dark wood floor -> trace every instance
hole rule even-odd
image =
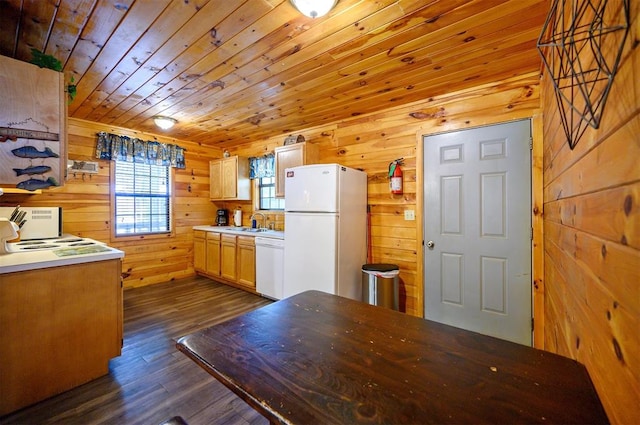
[[[174,347],[176,338],[270,303],[267,299],[199,277],[139,288],[124,291],[124,345],[121,356],[110,361],[110,374],[79,387],[0,419],[0,424],[158,424],[176,415],[182,416],[190,425],[205,424],[267,424],[266,420]]]

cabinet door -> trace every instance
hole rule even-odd
[[[275,189],[275,197],[281,198],[285,196],[285,169],[297,166],[318,163],[319,149],[317,144],[304,142],[302,143],[275,148],[275,166],[276,170]]]
[[[210,199],[216,200],[221,199],[223,195],[222,190],[222,165],[221,160],[212,160],[209,165],[210,177]]]
[[[207,232],[207,239],[206,243],[207,247],[206,260],[206,273],[211,276],[220,276],[221,270],[221,250],[220,233]]]
[[[210,161],[210,200],[251,200],[251,183],[249,177],[249,169],[248,158],[244,157],[233,156],[233,157],[218,159]]]
[[[0,110],[0,135],[16,138],[0,145],[0,156],[2,163],[0,170],[0,186],[15,188],[19,184],[33,178],[24,171],[35,165],[49,167],[47,173],[37,179],[55,181],[56,186],[64,186],[67,163],[67,155],[66,94],[64,90],[64,73],[36,66],[36,65],[0,55],[0,92],[2,96],[2,106]],[[47,147],[56,155],[36,159],[16,156],[11,151],[15,149],[25,148],[29,146],[34,147],[40,151]],[[24,170],[20,175],[14,169]],[[2,10],[7,2],[2,2]]]
[[[255,252],[254,237],[246,237],[238,236],[237,253],[238,279],[237,283],[255,290]]]
[[[237,277],[236,258],[236,236],[234,236],[223,234],[221,240],[221,251],[220,255],[221,261],[221,270],[220,275],[226,279],[235,282]]]
[[[291,145],[280,147],[275,150],[275,164],[276,170],[275,193],[275,197],[284,197],[284,187],[285,181],[284,170],[287,168],[303,165],[304,156],[303,145],[299,144],[300,145]]]
[[[237,196],[237,157],[231,157],[223,160],[222,165],[222,198],[227,199],[235,199]]]
[[[205,232],[196,230],[194,232],[194,270],[199,271],[206,272],[206,245]]]
[[[63,392],[101,376],[109,373],[109,360],[121,354],[122,341],[123,305],[121,279],[121,259],[99,261],[11,273],[1,274],[0,282],[0,416]]]

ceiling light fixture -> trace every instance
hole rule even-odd
[[[326,15],[336,4],[338,0],[290,0],[294,7],[300,11],[303,15],[313,18],[317,18]]]
[[[154,116],[153,118],[154,122],[157,126],[163,130],[165,130],[169,129],[174,126],[177,122],[178,121],[174,119],[169,117],[161,116]]]

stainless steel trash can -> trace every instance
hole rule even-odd
[[[398,282],[399,266],[392,264],[366,264],[362,266],[362,301],[374,305],[386,307],[398,311],[399,309],[399,286]]]

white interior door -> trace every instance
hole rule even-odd
[[[425,318],[527,345],[532,342],[531,286],[531,189],[530,122],[527,120],[424,137],[424,168],[425,172],[424,211],[425,247],[424,252]]]

